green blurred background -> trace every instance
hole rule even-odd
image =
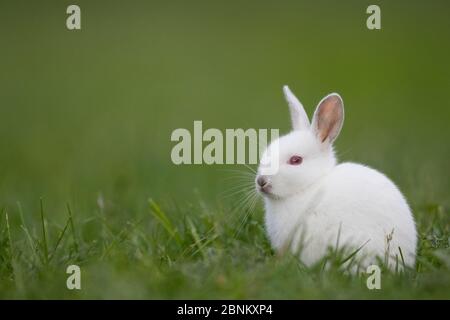
[[[201,200],[211,204],[228,204],[220,197],[227,174],[223,166],[176,166],[170,161],[171,133],[176,128],[192,129],[194,120],[202,120],[204,128],[280,128],[282,134],[290,129],[288,110],[281,93],[282,85],[288,84],[311,114],[319,100],[330,91],[342,94],[346,110],[345,124],[336,146],[340,160],[361,162],[385,172],[399,185],[413,207],[432,204],[449,206],[450,106],[450,3],[446,1],[184,1],[40,1],[2,0],[0,6],[0,206],[9,208],[12,228],[18,230],[19,220],[15,203],[20,202],[28,222],[38,221],[39,199],[44,198],[47,218],[62,224],[66,216],[65,205],[68,201],[80,216],[89,217],[100,195],[119,208],[117,220],[132,217],[145,208],[149,197],[163,201],[173,201],[181,205]],[[70,31],[65,28],[66,8],[70,3],[81,6],[82,31]],[[377,3],[381,8],[382,29],[371,31],[366,28],[366,7]]]

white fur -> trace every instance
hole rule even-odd
[[[343,119],[343,100],[335,93],[327,110],[340,107],[342,112],[332,128],[333,137],[329,137],[323,142],[318,137],[318,111],[327,97],[319,103],[311,126],[304,110],[290,111],[295,130],[279,139],[276,146],[279,150],[277,157],[273,157],[272,143],[267,149],[263,156],[264,161],[279,161],[279,170],[275,175],[265,176],[270,186],[270,193],[264,195],[266,213],[265,222],[268,235],[275,250],[282,252],[288,248],[295,254],[299,253],[301,261],[308,265],[312,265],[317,262],[332,249],[345,248],[350,252],[361,248],[355,256],[359,266],[364,267],[377,263],[377,257],[386,262],[391,269],[404,265],[399,251],[400,247],[406,266],[414,267],[415,262],[417,235],[413,216],[405,199],[397,187],[382,173],[360,164],[348,163],[337,164],[332,146],[332,142],[339,132]],[[285,88],[286,99],[296,99],[289,105],[299,108],[303,108],[293,94]],[[303,162],[297,166],[289,164],[289,158],[294,155],[303,156]]]

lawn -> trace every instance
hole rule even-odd
[[[450,167],[450,95],[450,4],[445,1],[377,1],[381,9],[382,30],[366,29],[366,8],[371,3],[364,1],[287,1],[137,1],[77,1],[82,13],[82,30],[68,31],[65,25],[67,1],[36,1],[6,0],[0,4],[0,217],[0,298],[86,298],[139,299],[178,298],[336,299],[347,298],[450,298]],[[347,276],[336,267],[326,271],[319,265],[308,269],[292,256],[276,257],[264,231],[262,200],[251,195],[254,166],[232,165],[174,165],[171,160],[171,132],[178,128],[193,129],[193,121],[202,119],[204,128],[279,128],[282,134],[291,130],[288,110],[280,88],[288,83],[311,114],[319,100],[329,92],[339,92],[344,99],[346,114],[344,126],[336,144],[339,160],[364,163],[387,174],[404,193],[414,213],[419,233],[419,248],[416,268],[401,274],[382,272],[382,290],[367,290],[365,277]],[[81,267],[81,290],[66,289],[66,267],[75,264]]]

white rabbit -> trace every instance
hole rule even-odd
[[[264,196],[266,229],[272,245],[276,251],[283,252],[288,249],[297,254],[302,262],[309,266],[317,262],[331,250],[347,248],[348,253],[357,251],[354,262],[365,271],[366,266],[383,261],[390,269],[415,266],[415,261],[417,237],[415,223],[411,211],[405,199],[397,187],[382,173],[361,164],[349,163],[337,164],[332,144],[338,135],[343,124],[344,114],[343,102],[340,96],[334,92],[321,100],[316,109],[311,124],[303,107],[286,85],[284,93],[290,109],[293,131],[271,143],[262,156],[255,183],[258,191]],[[264,174],[264,165],[273,166],[274,162],[278,167],[274,174]]]

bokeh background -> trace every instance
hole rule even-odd
[[[397,183],[414,208],[431,207],[444,209],[447,223],[450,185],[450,125],[450,6],[448,1],[187,1],[39,1],[3,0],[0,6],[0,206],[8,209],[12,232],[20,242],[21,211],[26,222],[39,230],[39,201],[43,198],[48,224],[63,227],[67,214],[66,203],[70,203],[79,220],[90,219],[102,200],[115,208],[105,219],[122,223],[148,210],[148,199],[184,206],[201,203],[217,208],[227,207],[234,200],[221,198],[228,173],[223,166],[176,166],[170,161],[171,133],[176,128],[193,129],[193,120],[202,120],[204,128],[279,128],[283,134],[291,129],[288,110],[281,93],[282,85],[288,84],[311,114],[319,100],[330,92],[339,92],[344,99],[346,111],[345,124],[336,144],[339,160],[361,162],[383,171]],[[66,8],[70,3],[81,6],[82,31],[70,31],[65,28]],[[381,8],[382,29],[371,31],[366,28],[366,7],[377,3]],[[94,241],[98,235],[95,225],[85,227],[82,237]],[[14,296],[13,291],[4,291],[2,296]],[[162,297],[180,297],[174,293]],[[36,290],[30,297],[40,297]],[[255,219],[262,224],[260,213]]]

